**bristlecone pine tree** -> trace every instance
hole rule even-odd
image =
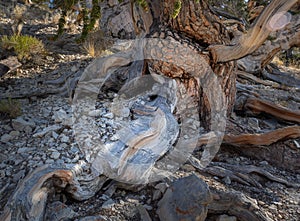
[[[119,8],[131,15],[132,24],[134,25],[134,29],[129,31],[124,28],[124,20],[119,26],[114,23],[112,27],[109,23],[115,15],[112,10],[109,12],[103,11],[105,19],[102,19],[101,27],[105,31],[120,38],[134,38],[140,36],[141,32],[145,32],[146,37],[164,38],[171,36],[183,44],[197,48],[199,53],[207,62],[214,72],[219,78],[226,97],[228,108],[227,115],[231,112],[235,98],[236,92],[236,85],[235,87],[237,63],[247,71],[252,71],[255,62],[256,66],[254,72],[263,68],[269,63],[278,51],[299,45],[299,32],[296,28],[299,21],[299,17],[294,16],[289,27],[285,29],[285,35],[279,29],[274,35],[275,28],[269,27],[271,23],[278,19],[277,15],[286,13],[292,8],[299,11],[299,2],[296,0],[275,0],[271,2],[259,1],[248,1],[248,3],[241,1],[207,1],[166,0],[162,1],[147,1],[146,10],[138,10],[133,0],[130,7],[125,7],[123,2]],[[198,98],[200,115],[205,126],[207,126],[209,121],[210,105],[205,94],[201,92],[201,87],[190,73],[187,73],[179,67],[175,67],[176,61],[166,62],[146,61],[147,65],[166,76],[178,79],[186,85],[189,92]],[[177,60],[184,60],[187,64],[189,59],[185,57],[181,57],[180,51],[177,51]],[[261,52],[251,56],[250,54],[257,50],[258,48]],[[264,44],[264,42],[274,40],[274,43]],[[274,39],[269,35],[272,33]],[[284,49],[282,42],[285,42]],[[242,57],[244,60],[239,61]]]
[[[236,75],[237,63],[246,71],[253,71],[262,70],[268,63],[276,51],[300,45],[299,26],[299,0],[273,0],[261,9],[255,9],[255,1],[250,0],[248,6],[252,13],[245,21],[238,16],[245,16],[247,10],[243,9],[241,14],[231,14],[236,10],[226,11],[216,8],[207,0],[196,1],[192,0],[158,0],[148,1],[144,0],[134,1],[104,1],[100,4],[102,9],[101,28],[106,33],[118,38],[140,38],[165,39],[170,35],[177,43],[184,45],[179,49],[173,46],[161,44],[154,45],[148,49],[162,59],[143,59],[143,70],[144,74],[155,72],[175,79],[185,85],[189,93],[194,96],[195,100],[198,104],[201,119],[205,126],[209,127],[211,107],[215,104],[209,102],[209,99],[197,80],[197,74],[201,76],[201,70],[197,70],[196,74],[190,69],[181,69],[184,65],[189,66],[193,61],[193,57],[186,55],[182,49],[190,47],[203,58],[197,66],[202,67],[209,67],[220,80],[220,89],[225,95],[227,114],[231,112],[235,101],[236,89]],[[84,200],[94,195],[106,183],[108,177],[96,175],[94,179],[90,179],[90,174],[84,179],[78,178],[78,173],[86,173],[77,169],[61,168],[56,165],[51,165],[47,167],[42,167],[29,174],[19,186],[8,202],[0,219],[8,221],[15,220],[43,220],[48,197],[55,189],[67,191],[74,198],[78,200]],[[271,220],[264,217],[263,213],[259,212],[249,199],[241,194],[235,194],[229,193],[224,196],[216,208],[222,211],[224,208],[233,209],[239,220]],[[288,25],[282,30],[281,20],[289,10],[292,17]],[[299,123],[299,115],[293,113],[287,118]],[[115,59],[117,64],[127,59]],[[206,75],[213,74],[202,68]],[[224,3],[232,3],[237,1],[224,1]],[[211,86],[210,90],[220,90]],[[277,131],[274,136],[283,133]],[[198,220],[205,220],[205,216]],[[232,27],[227,24],[236,24]],[[161,56],[165,56],[166,61]],[[249,168],[251,172],[254,168]],[[286,180],[285,184],[289,184]]]

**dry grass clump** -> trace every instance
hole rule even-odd
[[[0,115],[1,115],[5,117],[11,118],[15,118],[21,115],[22,113],[21,107],[21,103],[17,100],[16,100],[9,98],[7,99],[0,100]]]
[[[96,31],[98,32],[89,33],[87,37],[83,43],[82,42],[82,47],[84,51],[92,57],[97,57],[109,54],[111,54],[111,53],[108,49],[112,44],[113,43],[111,39],[108,37],[106,37],[102,31]]]

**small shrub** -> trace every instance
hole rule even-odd
[[[6,50],[12,50],[16,53],[18,58],[20,61],[25,60],[29,60],[31,59],[33,55],[40,54],[44,52],[44,46],[42,42],[36,38],[31,36],[24,35],[15,35],[11,36],[3,36],[0,40],[1,47]]]
[[[11,118],[15,118],[21,115],[22,113],[21,109],[21,105],[19,101],[18,100],[14,100],[10,98],[6,99],[0,100],[0,114],[4,116],[5,117]]]

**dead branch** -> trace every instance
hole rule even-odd
[[[242,78],[245,79],[250,80],[252,82],[260,84],[267,86],[270,86],[274,88],[281,89],[285,89],[285,87],[283,87],[279,84],[275,82],[270,81],[261,79],[252,74],[249,73],[244,71],[236,71],[237,76]]]
[[[287,12],[298,0],[274,0],[266,7],[264,9],[262,13],[255,22],[253,27],[249,29],[247,33],[242,35],[238,42],[235,44],[230,46],[226,45],[214,45],[209,48],[212,54],[214,62],[225,62],[233,60],[236,60],[254,52],[258,47],[260,47],[270,34],[272,30],[268,27],[271,20],[276,13],[283,12]]]
[[[286,85],[284,86],[294,87],[300,89],[300,79],[294,77],[287,73],[281,71],[277,68],[271,67],[271,65],[268,65],[265,70],[262,71],[262,74],[264,78],[269,79],[276,82],[280,83],[280,85]],[[299,37],[300,39],[300,36]]]
[[[276,130],[260,134],[250,134],[232,135],[228,134],[224,136],[224,138],[223,143],[233,145],[243,146],[244,145],[253,145],[257,146],[264,145],[270,145],[281,140],[294,138],[299,138],[300,136],[300,126],[292,126],[288,127],[282,128]]]
[[[251,174],[255,173],[255,174],[265,178],[271,181],[283,184],[287,186],[287,187],[300,188],[300,184],[290,182],[284,179],[277,177],[263,169],[259,167],[252,165],[233,165],[221,162],[214,162],[209,166],[205,168],[202,167],[200,161],[196,158],[192,156],[189,160],[192,166],[196,168],[200,173],[209,174],[213,176],[217,176],[223,178],[228,177],[232,180],[240,183],[244,185],[253,186],[260,188],[264,187],[257,181],[255,177],[251,177]]]
[[[227,213],[236,216],[238,220],[245,221],[272,221],[258,206],[255,200],[239,192],[234,191],[228,192],[211,188],[211,190],[213,197],[213,201],[208,206],[208,213],[214,214],[217,213]]]
[[[298,111],[291,110],[265,100],[263,100],[256,98],[248,98],[243,108],[247,110],[245,111],[250,111],[250,113],[257,115],[263,113],[268,114],[283,120],[295,122],[300,123],[300,112]]]

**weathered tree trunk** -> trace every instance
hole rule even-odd
[[[107,5],[103,7],[102,28],[112,36],[128,39],[141,38],[154,40],[144,47],[144,57],[140,58],[143,62],[136,63],[137,65],[132,65],[136,61],[131,61],[131,56],[116,57],[109,61],[117,67],[131,65],[125,72],[135,71],[136,67],[145,74],[153,72],[175,79],[179,83],[185,85],[188,92],[198,104],[200,116],[203,123],[208,129],[211,120],[218,121],[219,119],[211,119],[211,109],[221,110],[219,106],[225,105],[228,115],[231,111],[235,100],[235,76],[236,60],[256,50],[264,42],[268,35],[263,29],[274,14],[281,10],[286,11],[297,1],[275,0],[267,7],[249,32],[243,36],[235,45],[230,45],[231,40],[219,17],[213,14],[205,1],[182,1],[181,9],[177,16],[173,16],[176,0],[155,1],[148,1],[149,13],[130,1],[125,1],[119,4],[115,1],[104,2]],[[0,219],[5,220],[19,220],[25,217],[39,220],[43,219],[47,197],[52,192],[49,190],[61,188],[68,192],[76,199],[85,199],[98,191],[105,182],[106,178],[96,177],[92,174],[93,181],[85,179],[79,181],[89,181],[82,185],[78,180],[79,175],[71,169],[45,167],[34,172],[22,182],[6,207],[3,215]],[[232,198],[236,198],[236,194],[223,195],[223,197],[216,196],[215,203],[211,204],[209,209],[213,212],[228,211],[236,216],[241,215],[240,220],[267,220],[257,209],[253,213],[253,208],[249,208],[249,202],[241,196],[231,204]],[[275,108],[267,103],[254,100],[248,100],[248,108],[257,112],[262,111],[263,107],[277,116],[298,122],[299,113],[289,113],[289,116],[282,117],[284,112],[283,108]],[[238,144],[245,142],[256,145],[265,138],[273,142],[273,136],[284,131],[279,130],[273,133],[263,135],[233,137],[227,136],[225,140],[229,143]],[[205,90],[206,85],[200,83],[207,82],[211,94],[220,89],[224,96],[221,103],[212,102],[212,97]],[[286,130],[284,137],[294,137],[299,135],[299,127]],[[257,172],[257,168],[245,169],[246,173]],[[208,81],[212,75],[218,79],[217,83]],[[264,137],[258,142],[252,142],[253,137]],[[104,63],[102,70],[107,70],[109,65]],[[202,161],[195,168],[203,169]],[[219,168],[212,168],[211,172],[219,171]],[[161,118],[156,118],[157,126]],[[234,168],[239,174],[240,168]],[[133,146],[138,146],[134,139]],[[93,89],[88,85],[89,92]],[[90,163],[89,157],[85,156]]]
[[[192,46],[198,49],[197,53],[200,54],[218,77],[220,85],[226,98],[225,102],[228,106],[227,114],[231,112],[235,96],[235,75],[233,71],[235,66],[234,62],[220,63],[216,63],[211,59],[211,55],[208,53],[207,48],[209,45],[222,44],[228,44],[230,41],[229,34],[219,18],[212,13],[205,1],[199,1],[199,4],[194,1],[182,1],[181,10],[176,18],[172,17],[176,1],[172,0],[163,1],[161,7],[162,11],[159,18],[162,27],[174,34],[178,37],[188,42],[188,46]],[[155,69],[166,75],[174,78],[178,78],[185,83],[188,89],[191,93],[195,93],[195,97],[199,99],[199,110],[202,122],[204,126],[208,126],[210,120],[211,106],[207,97],[207,95],[202,89],[202,85],[196,85],[194,75],[190,73],[184,73],[180,75],[174,71],[177,67],[173,67],[179,62],[175,62],[172,64],[168,64],[167,62],[157,64]],[[157,25],[155,25],[152,31],[153,32],[157,31]],[[187,63],[189,58],[182,57]],[[179,59],[182,59],[179,52]]]

